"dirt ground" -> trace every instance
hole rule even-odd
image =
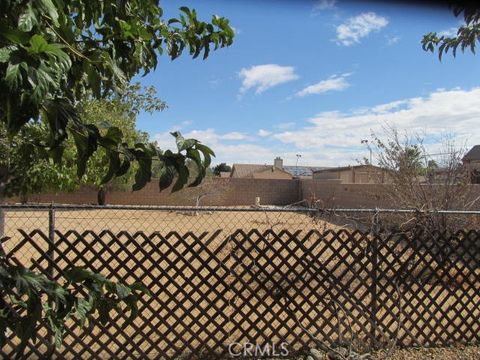
[[[480,346],[457,346],[459,347],[445,348],[428,348],[408,349],[396,350],[390,353],[382,351],[375,354],[370,358],[373,360],[443,360],[476,360],[480,359]]]

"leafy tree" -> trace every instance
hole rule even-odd
[[[213,153],[209,148],[192,139],[187,141],[177,133],[178,151],[162,151],[153,145],[138,143],[131,147],[124,142],[122,132],[113,125],[103,134],[96,125],[83,123],[76,105],[86,94],[96,99],[106,98],[123,90],[132,77],[140,73],[146,74],[156,68],[159,56],[165,52],[171,59],[176,59],[187,48],[194,59],[202,53],[204,59],[209,56],[210,50],[230,45],[235,35],[227,19],[214,16],[210,23],[198,20],[195,11],[185,7],[180,8],[180,17],[165,20],[158,0],[132,1],[121,2],[110,0],[89,1],[84,0],[63,1],[59,0],[17,1],[2,0],[0,6],[0,85],[3,90],[0,94],[0,122],[5,124],[8,138],[18,134],[23,127],[32,122],[42,122],[47,130],[45,136],[31,145],[42,149],[41,154],[60,163],[64,151],[66,138],[72,138],[77,149],[76,165],[79,178],[85,173],[88,160],[99,146],[108,154],[109,168],[104,180],[108,182],[114,177],[124,175],[134,161],[138,164],[133,190],[141,189],[151,178],[151,165],[154,158],[162,162],[160,189],[168,187],[177,175],[176,190],[185,185],[188,171],[184,161],[188,158],[194,160],[200,169],[198,183],[209,165],[208,160]]]
[[[105,198],[104,190],[108,187],[119,189],[130,188],[135,182],[135,175],[138,165],[134,163],[122,177],[115,177],[107,185],[103,182],[109,168],[108,158],[104,149],[100,148],[93,154],[88,161],[85,174],[78,180],[74,166],[77,153],[74,140],[67,138],[62,163],[56,164],[50,159],[40,156],[32,144],[41,140],[47,130],[42,123],[29,123],[16,135],[12,138],[9,147],[5,141],[4,150],[0,154],[0,165],[11,172],[10,178],[15,180],[7,183],[3,194],[19,194],[25,203],[29,194],[51,191],[73,191],[80,185],[93,185],[99,190],[99,197]],[[80,102],[77,106],[79,110],[81,121],[87,124],[92,124],[98,127],[100,134],[106,134],[109,128],[116,126],[123,133],[123,140],[129,147],[137,143],[149,143],[149,134],[136,129],[136,117],[141,110],[152,112],[165,109],[166,104],[155,96],[156,92],[154,87],[147,87],[142,90],[141,86],[137,83],[128,87],[123,93],[107,99],[98,99],[88,98]],[[0,123],[3,138],[7,133]]]
[[[213,168],[213,171],[214,175],[219,176],[221,172],[231,172],[231,167],[229,166],[225,163],[221,163],[219,164]]]
[[[159,56],[165,53],[173,60],[180,56],[186,49],[194,59],[202,53],[205,60],[212,49],[218,49],[232,44],[234,33],[227,19],[215,15],[210,22],[199,21],[195,11],[181,6],[179,18],[163,19],[163,12],[158,0],[93,1],[85,0],[0,0],[0,112],[0,121],[3,130],[0,147],[12,147],[18,134],[25,149],[41,159],[61,164],[69,141],[73,141],[76,151],[75,163],[78,177],[82,177],[86,172],[88,162],[98,148],[102,148],[108,160],[108,171],[103,175],[102,184],[126,174],[134,163],[137,167],[133,190],[141,189],[151,178],[153,160],[159,161],[160,190],[168,187],[176,180],[171,190],[176,191],[187,185],[189,176],[186,160],[191,159],[197,166],[197,176],[189,186],[197,186],[205,176],[213,151],[195,139],[184,139],[179,132],[172,133],[176,140],[178,150],[161,150],[154,144],[136,143],[132,146],[118,127],[110,125],[103,127],[82,121],[79,104],[87,97],[96,100],[114,98],[123,91],[135,75],[148,73],[156,68]],[[50,282],[42,275],[38,275],[0,256],[0,342],[5,340],[5,328],[13,331],[22,341],[17,353],[20,358],[27,342],[34,337],[39,322],[47,319],[47,325],[58,334],[72,310],[89,315],[98,310],[101,321],[108,320],[108,311],[123,301],[133,313],[136,307],[135,287],[109,282],[80,268],[79,278],[63,285]],[[72,300],[67,287],[78,281],[89,291],[85,301]],[[0,169],[0,190],[15,181],[14,176],[20,174],[3,165]],[[52,310],[44,301],[45,294],[56,307]]]
[[[474,54],[475,52],[477,43],[480,38],[480,6],[475,2],[466,2],[458,1],[456,2],[452,2],[450,6],[452,8],[453,12],[456,17],[463,16],[465,24],[459,27],[455,36],[440,35],[435,32],[431,32],[423,36],[422,43],[422,48],[426,51],[434,52],[437,51],[440,61],[444,55],[450,50],[455,58],[459,46],[462,53],[467,49],[470,49]]]
[[[160,111],[167,107],[165,103],[156,97],[156,91],[153,86],[142,89],[138,83],[128,87],[126,91],[107,99],[86,99],[79,104],[81,120],[85,123],[97,125],[101,135],[106,135],[112,126],[118,128],[122,133],[124,143],[131,148],[138,143],[149,143],[148,133],[136,129],[136,120],[140,111],[153,112]],[[109,169],[109,160],[107,151],[100,147],[89,159],[84,176],[81,179],[81,184],[92,185],[98,189],[99,204],[105,204],[105,192],[107,188],[122,189],[131,188],[135,183],[135,175],[138,170],[138,164],[134,163],[122,177],[115,177],[108,182],[104,181]],[[74,142],[70,140],[67,145],[65,158],[73,164],[77,154]],[[157,164],[161,166],[159,159],[153,159]]]
[[[6,130],[4,124],[0,123],[0,162],[0,167],[4,172],[0,176],[3,180],[0,186],[0,199],[2,194],[8,196],[18,194],[23,202],[26,202],[29,194],[41,192],[58,190],[63,191],[69,191],[74,190],[77,186],[78,180],[75,173],[65,162],[56,164],[43,153],[41,148],[36,148],[34,144],[42,140],[47,134],[47,130],[43,124],[28,124],[21,129],[18,134],[7,141]]]

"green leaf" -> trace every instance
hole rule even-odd
[[[12,52],[17,50],[19,49],[15,46],[5,46],[7,47],[0,48],[0,63],[6,63],[10,61],[10,59]]]
[[[128,171],[130,167],[130,162],[126,157],[119,167],[115,175],[115,176],[120,177],[126,174]]]
[[[83,268],[78,267],[74,267],[65,273],[65,276],[68,281],[75,283],[79,283],[88,280],[94,281],[102,283],[106,281],[105,277],[99,274],[95,274]]]
[[[53,3],[52,0],[35,0],[39,2],[38,3],[39,7],[45,12],[46,12],[55,26],[59,26],[58,19],[59,16],[56,7]]]
[[[136,295],[132,294],[130,294],[130,295],[124,298],[123,300],[127,306],[130,311],[129,321],[130,320],[131,320],[138,316],[138,308],[137,301],[138,303],[138,298]]]
[[[161,169],[159,175],[159,185],[160,191],[161,191],[167,188],[172,184],[175,174],[175,168],[171,165],[167,165],[165,164]]]
[[[196,144],[198,143],[198,141],[194,139],[184,139],[180,132],[176,131],[178,132],[171,132],[171,135],[175,137],[177,148],[179,152],[188,149],[192,147]]]
[[[176,163],[175,167],[177,172],[177,180],[172,188],[172,192],[176,192],[180,190],[187,184],[189,177],[189,172],[188,168],[183,161],[182,163]]]
[[[188,186],[190,187],[195,187],[201,184],[206,175],[206,171],[204,167],[199,167],[198,170],[198,174],[194,181]]]
[[[24,13],[21,14],[18,21],[18,29],[25,32],[30,32],[34,26],[38,24],[37,18],[32,8],[32,7],[31,3],[28,3],[27,7]]]
[[[151,295],[150,291],[149,290],[143,283],[139,282],[136,282],[129,286],[132,291],[138,291],[147,295]]]
[[[119,153],[116,151],[109,151],[108,150],[107,155],[109,159],[109,167],[106,175],[102,178],[101,183],[102,185],[108,183],[116,175],[120,168],[121,163],[120,160]]]
[[[107,138],[113,141],[116,145],[121,143],[123,136],[123,134],[120,128],[113,126],[109,128],[108,127],[107,133],[105,136],[105,138]]]
[[[95,126],[90,124],[85,126],[77,123],[72,132],[77,150],[78,155],[77,162],[77,173],[78,177],[82,177],[85,173],[87,163],[92,154],[97,150],[98,142],[101,137],[98,130]]]
[[[5,80],[7,84],[13,90],[17,89],[20,85],[22,82],[21,63],[13,64],[9,63],[9,64],[6,71]]]
[[[115,292],[119,299],[121,300],[125,298],[130,295],[132,291],[129,287],[119,283],[115,283],[115,287],[116,291]]]
[[[211,156],[215,156],[214,152],[208,147],[202,144],[197,144],[195,148],[202,152],[203,155],[205,160],[204,163],[204,167],[207,168],[210,166],[211,162]]]
[[[30,40],[30,46],[27,50],[31,53],[35,53],[37,54],[42,53],[48,50],[49,46],[48,42],[46,41],[44,37],[38,34],[34,34]]]
[[[83,327],[93,309],[93,299],[85,300],[87,299],[79,298],[77,301],[75,308],[80,321],[80,325]]]
[[[28,33],[15,29],[9,28],[4,22],[0,22],[0,36],[2,36],[6,39],[13,43],[18,44],[27,44],[30,39],[30,35]]]
[[[97,305],[97,309],[99,316],[99,322],[103,325],[107,324],[110,320],[110,311],[112,310],[112,306],[111,305],[107,300],[103,299],[99,299]]]

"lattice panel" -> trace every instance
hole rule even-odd
[[[133,322],[128,320],[128,314],[111,313],[113,322],[105,326],[96,323],[91,331],[86,332],[71,320],[67,327],[64,345],[55,352],[56,358],[127,359],[198,359],[226,355],[228,346],[233,343],[279,344],[287,341],[291,353],[299,353],[314,344],[314,338],[333,344],[346,343],[355,339],[362,343],[383,346],[393,343],[403,346],[417,345],[436,346],[480,341],[480,302],[479,279],[480,235],[476,231],[456,233],[452,238],[436,234],[426,241],[408,239],[402,235],[392,235],[385,238],[375,237],[358,231],[245,229],[179,233],[174,231],[165,232],[69,230],[56,231],[53,245],[43,229],[28,231],[19,230],[18,241],[9,251],[17,260],[45,273],[53,270],[53,277],[62,282],[62,270],[72,266],[82,266],[115,280],[129,283],[140,281],[150,289],[152,296],[143,296],[139,305],[139,316]],[[40,336],[36,343],[29,344],[26,358],[38,358],[48,350],[47,336]],[[0,352],[6,358],[14,357],[16,340],[12,339]]]

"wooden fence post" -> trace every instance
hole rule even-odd
[[[54,263],[55,241],[55,209],[52,203],[48,212],[48,241],[49,239],[47,254],[48,264],[47,269],[48,277],[53,280],[54,278]],[[49,328],[48,333],[48,345],[47,354],[46,358],[51,358],[55,350],[55,338],[53,333]],[[52,299],[48,299],[49,306],[53,305]]]
[[[374,237],[371,243],[371,282],[370,293],[371,297],[370,308],[371,340],[371,347],[376,350],[377,346],[377,330],[376,332],[377,324],[377,314],[378,308],[377,289],[377,285],[378,277],[377,279],[378,259],[378,242],[377,235],[374,233]]]

